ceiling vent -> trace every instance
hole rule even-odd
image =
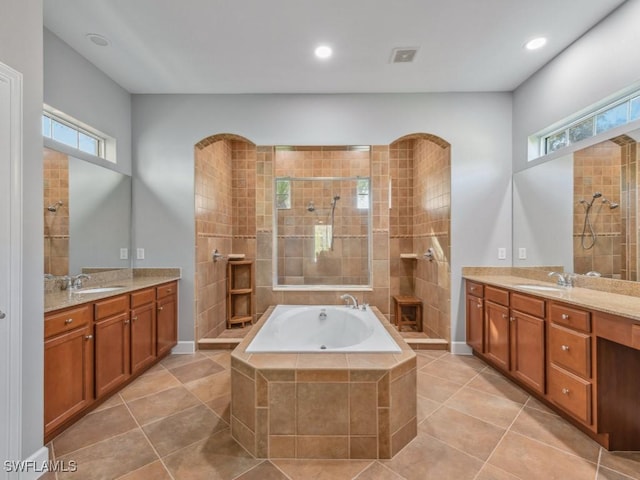
[[[411,63],[414,59],[418,50],[418,47],[404,47],[400,48],[396,48],[392,50],[391,63]]]

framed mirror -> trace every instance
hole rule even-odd
[[[130,268],[131,218],[131,177],[46,147],[44,153],[44,272],[54,275],[75,275],[86,269],[109,269]]]

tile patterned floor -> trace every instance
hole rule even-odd
[[[303,480],[316,479],[399,480],[406,479],[433,480],[571,479],[617,480],[640,479],[640,452],[608,452],[478,359],[433,351],[418,351],[418,437],[391,460],[372,461],[322,460],[259,460],[252,457],[231,439],[229,430],[230,360],[229,351],[207,351],[189,355],[170,356],[55,439],[49,446],[53,460],[77,461],[78,471],[74,473],[46,473],[44,480],[144,479],[163,480],[223,479],[228,480]]]

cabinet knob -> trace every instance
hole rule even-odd
[[[67,325],[71,324],[73,322],[73,318],[69,318],[67,319],[63,322]]]
[[[569,319],[569,314],[565,314],[567,313],[561,315],[561,317],[562,319],[567,320]]]
[[[509,316],[506,314],[502,314],[502,318],[505,319]]]
[[[571,348],[567,345],[562,345],[561,348],[563,351],[569,351],[570,349]]]
[[[471,288],[470,286],[470,291],[475,291],[476,289],[476,287],[472,286]]]
[[[515,317],[511,317],[509,318],[511,322],[515,321]]]
[[[93,337],[93,335],[89,334],[91,335],[86,335],[85,338],[87,340],[91,340]]]
[[[163,306],[158,306],[158,311],[162,311],[163,310]]]
[[[482,304],[480,301],[477,305],[477,308],[482,308]]]
[[[171,288],[167,288],[167,293],[171,293],[172,291],[172,289]]]
[[[133,316],[131,320],[135,322],[138,318],[137,316]]]
[[[570,392],[571,391],[567,388],[562,388],[562,390],[561,390],[564,395],[568,395]]]
[[[125,319],[124,322],[125,326],[127,324],[129,324],[129,319]]]

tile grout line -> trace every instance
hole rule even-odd
[[[602,455],[602,451],[603,447],[601,446],[599,450],[597,464],[594,480],[597,480],[599,475],[600,468]]]

